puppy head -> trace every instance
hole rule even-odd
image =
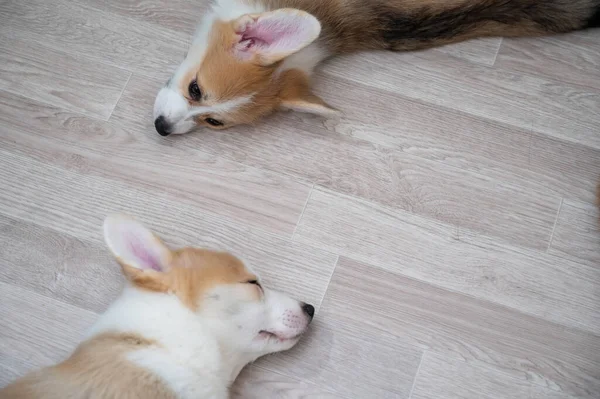
[[[232,17],[218,8],[204,17],[189,51],[185,59],[165,86],[159,91],[154,108],[154,121],[157,132],[162,135],[186,133],[199,126],[215,129],[222,129],[240,124],[251,123],[279,108],[283,108],[330,115],[334,110],[310,92],[308,74],[299,70],[281,71],[282,61],[312,43],[320,34],[320,24],[314,16],[296,9],[281,9],[269,12]]]
[[[231,254],[195,248],[171,250],[150,231],[135,220],[122,216],[111,216],[104,221],[104,232],[106,243],[120,264],[127,279],[138,288],[177,297],[211,332],[224,349],[244,356],[251,361],[263,355],[292,348],[306,330],[314,314],[314,307],[263,286],[259,277],[242,262]]]

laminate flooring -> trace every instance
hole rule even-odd
[[[292,351],[263,358],[245,369],[231,391],[234,398],[593,399],[600,398],[600,216],[595,201],[600,175],[600,30],[533,39],[483,39],[416,53],[365,53],[334,59],[321,67],[315,77],[316,91],[345,114],[336,122],[301,114],[279,113],[254,126],[162,138],[154,132],[151,114],[155,95],[182,58],[207,0],[2,0],[0,10],[0,387],[32,369],[57,362],[69,354],[96,318],[119,293],[123,278],[102,241],[101,222],[108,213],[128,212],[154,228],[171,246],[194,245],[232,251],[260,271],[266,283],[316,305],[317,315],[310,332]]]

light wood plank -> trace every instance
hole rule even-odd
[[[503,39],[496,37],[485,38],[470,40],[465,42],[461,42],[433,49],[428,51],[436,51],[475,63],[491,66],[494,64]]]
[[[17,0],[8,0],[0,3],[0,35],[8,40],[19,39],[43,43],[58,50],[67,51],[103,63],[161,78],[166,80],[177,64],[181,62],[188,48],[190,32],[181,33],[162,28],[154,24],[99,10],[81,3],[65,0],[33,0],[25,2]]]
[[[17,94],[65,109],[104,119],[108,119],[122,92],[131,74],[124,70],[88,60],[63,52],[52,50],[38,43],[16,40],[0,42],[0,88],[12,93]]]
[[[509,71],[466,62],[432,52],[398,54],[388,53],[374,53],[369,57],[355,56],[335,59],[327,67],[324,72],[346,78],[356,82],[365,82],[364,76],[369,76],[369,85],[425,102],[468,113],[479,117],[509,124],[524,129],[550,135],[554,137],[600,149],[600,136],[596,133],[600,122],[600,90],[573,85],[533,75]]]
[[[95,312],[103,312],[120,293],[124,281],[119,267],[106,247],[98,242],[79,239],[52,229],[0,215],[0,240],[3,244],[3,249],[0,253],[0,281],[22,287],[36,293]],[[96,241],[102,240],[99,226],[95,232],[98,237]]]
[[[133,133],[119,126],[113,126],[94,120],[63,112],[59,109],[5,93],[0,92],[0,102],[6,111],[0,114],[2,136],[0,141],[4,147],[24,152],[42,161],[114,180],[125,181],[132,185],[170,194],[203,210],[233,218],[263,229],[291,236],[306,202],[311,185],[275,172],[268,172],[227,160],[195,148],[158,140],[158,135],[154,136]]]
[[[584,263],[600,269],[600,213],[597,206],[568,200],[564,200],[558,218],[549,252],[565,258]]]
[[[2,158],[0,165],[0,178],[3,182],[3,189],[0,193],[0,213],[14,219],[19,219],[103,246],[101,231],[102,220],[110,213],[120,212],[136,216],[149,225],[174,246],[194,245],[231,251],[246,261],[264,277],[265,283],[319,307],[336,260],[335,255],[298,243],[291,242],[276,235],[264,233],[244,225],[240,226],[224,217],[204,212],[192,202],[182,200],[177,194],[162,193],[146,187],[136,187],[127,182],[120,182],[87,174],[76,169],[65,169],[40,162],[23,155],[19,155],[0,150]]]
[[[251,365],[244,369],[236,381],[231,390],[231,399],[257,399],[270,398],[293,399],[325,399],[342,398],[344,397],[329,392],[308,382],[285,376],[259,367],[255,365]]]
[[[597,283],[600,279],[600,269],[587,267],[542,253],[500,245],[494,240],[481,237],[470,239],[472,243],[464,242],[461,233],[445,225],[403,212],[389,209],[322,190],[314,189],[295,234],[296,239],[345,255],[381,266],[389,270],[451,290],[471,295],[556,322],[600,333],[600,293],[597,288]]]
[[[497,57],[496,66],[507,70],[522,71],[530,74],[546,76],[559,81],[600,89],[600,36],[597,30],[588,30],[565,35],[526,39],[508,39],[504,40]]]
[[[600,387],[600,336],[545,321],[492,303],[449,291],[365,264],[341,257],[337,266],[321,310],[317,319],[333,327],[355,325],[357,334],[370,337],[381,337],[424,349],[430,352],[463,360],[477,367],[489,367],[507,374],[525,384],[542,387],[569,395],[592,399],[596,397]],[[353,373],[345,368],[355,368],[353,364],[339,364],[338,374]]]
[[[595,149],[541,136],[533,135],[530,151],[529,169],[539,178],[539,182],[550,188],[555,192],[565,198],[583,201],[591,204],[596,201],[596,192],[595,188],[600,177],[600,150]]]
[[[544,196],[568,197],[592,203],[595,199],[595,186],[600,174],[600,151],[576,144],[547,137],[435,107],[417,103],[369,86],[322,74],[316,80],[317,93],[326,98],[331,92],[338,94],[329,101],[336,107],[344,109],[346,115],[337,123],[294,113],[281,113],[256,126],[244,126],[228,130],[227,134],[206,130],[201,130],[178,140],[189,146],[250,165],[298,176],[335,190],[382,202],[386,199],[377,189],[397,193],[388,187],[380,187],[389,177],[388,165],[379,159],[387,157],[390,152],[396,157],[415,156],[473,172],[506,184],[516,185]],[[164,82],[133,75],[112,116],[114,123],[141,134],[153,134],[152,117],[153,98],[146,96],[147,90],[157,91]],[[358,89],[365,101],[358,102],[348,101]],[[419,164],[419,160],[410,157],[412,164]],[[360,162],[359,167],[348,168],[356,162]]]
[[[573,399],[573,397],[521,381],[503,373],[488,367],[476,366],[452,358],[426,353],[420,368],[416,383],[410,399],[434,399],[445,398],[450,399],[454,398],[469,399]]]
[[[312,324],[310,332],[290,351],[268,358],[269,364],[261,360],[256,363],[261,367],[305,381],[347,398],[408,398],[409,394],[422,354],[420,347],[398,339],[395,335],[376,333],[366,327],[371,324],[369,319],[360,320],[333,316],[328,312],[318,314]]]
[[[125,17],[143,21],[147,21],[173,31],[185,34],[191,38],[202,17],[208,9],[210,0],[170,0],[166,7],[164,0],[125,0],[115,1],[93,0],[82,0],[79,2],[89,6],[104,11],[124,16]],[[477,51],[465,49],[463,51],[473,57],[477,57]],[[483,47],[483,44],[478,44],[477,49]],[[479,51],[490,50],[486,48]]]
[[[177,139],[177,143],[192,148],[200,147],[212,153],[259,167],[276,170],[301,177],[332,189],[424,215],[490,235],[499,236],[506,241],[546,249],[561,198],[547,189],[537,174],[523,178],[528,167],[530,136],[526,134],[446,112],[430,124],[425,117],[439,111],[428,107],[406,103],[408,109],[401,116],[386,118],[385,113],[394,111],[389,107],[394,101],[380,91],[368,96],[367,109],[356,109],[357,118],[349,119],[332,131],[322,127],[315,129],[318,120],[290,114],[273,118],[271,125],[256,127],[245,127],[222,134],[203,131]],[[112,121],[131,130],[141,130],[151,122],[151,104],[143,104],[138,100],[147,88],[147,80],[134,76],[113,114]],[[340,81],[325,82],[330,92],[349,94],[352,86]],[[483,170],[493,178],[479,174]],[[467,130],[464,135],[452,132]],[[382,121],[373,125],[372,120]]]
[[[22,375],[29,371],[56,363],[69,355],[83,337],[87,330],[98,317],[95,313],[76,307],[0,281],[0,321],[0,364],[13,370],[11,377],[15,374]],[[0,386],[6,385],[12,380],[0,375]]]

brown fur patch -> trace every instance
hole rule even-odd
[[[310,85],[309,76],[302,71],[296,69],[292,69],[283,72],[280,77],[281,85],[279,95],[279,99],[282,106],[293,108],[295,103],[300,108],[319,107],[319,106],[329,110],[335,110],[319,97],[313,94]]]
[[[254,0],[260,3],[267,3],[271,9],[289,7],[301,9],[315,15],[323,25],[322,40],[333,53],[344,53],[370,49],[413,50],[437,46],[483,36],[526,36],[566,32],[593,26],[600,7],[600,1],[596,0],[435,0],[331,0],[325,1],[303,0]]]
[[[4,388],[0,393],[0,397],[4,399],[96,399],[113,398],[132,399],[137,398],[160,399],[175,399],[175,395],[163,381],[148,370],[138,367],[127,360],[126,355],[133,351],[158,346],[155,342],[135,334],[105,333],[82,343],[68,359],[57,365],[30,374]]]
[[[126,266],[122,269],[131,282],[139,288],[157,292],[171,292],[178,296],[183,303],[194,311],[200,306],[205,295],[209,290],[219,284],[238,284],[257,279],[255,275],[249,271],[239,259],[229,253],[213,251],[195,248],[184,248],[173,252],[172,260],[167,272],[158,272],[151,270],[142,270]],[[252,284],[249,289],[256,290],[258,300],[259,289]]]
[[[203,61],[196,69],[192,69],[179,87],[188,99],[187,88],[190,82],[195,78],[203,94],[203,98],[199,105],[210,106],[246,96],[253,98],[251,102],[223,114],[204,114],[196,117],[197,123],[213,128],[205,122],[206,118],[211,117],[224,123],[224,127],[232,125],[252,123],[257,119],[271,112],[277,104],[277,86],[273,84],[273,76],[278,64],[265,66],[251,60],[241,60],[235,57],[233,48],[238,39],[234,26],[234,22],[224,22],[216,21],[210,36],[210,43]]]

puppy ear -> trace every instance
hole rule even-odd
[[[283,110],[290,110],[317,115],[328,118],[333,117],[339,117],[341,112],[331,107],[316,95],[311,95],[304,98],[283,100],[280,106]]]
[[[290,70],[283,73],[281,77],[282,81],[282,88],[280,94],[280,108],[286,110],[290,110],[318,115],[325,117],[339,117],[341,112],[329,105],[319,97],[311,92],[308,76],[304,72],[297,70]]]
[[[321,26],[318,20],[310,14],[296,9],[281,9],[260,14],[245,15],[234,21],[234,29],[239,38],[234,48],[235,53],[240,59],[249,60],[256,56],[259,63],[266,66],[277,62],[309,45],[320,35]]]
[[[126,274],[136,274],[142,271],[152,271],[161,273],[168,270],[172,257],[172,252],[149,230],[140,223],[129,217],[121,215],[114,215],[106,218],[103,225],[105,242],[117,260],[123,267]]]

